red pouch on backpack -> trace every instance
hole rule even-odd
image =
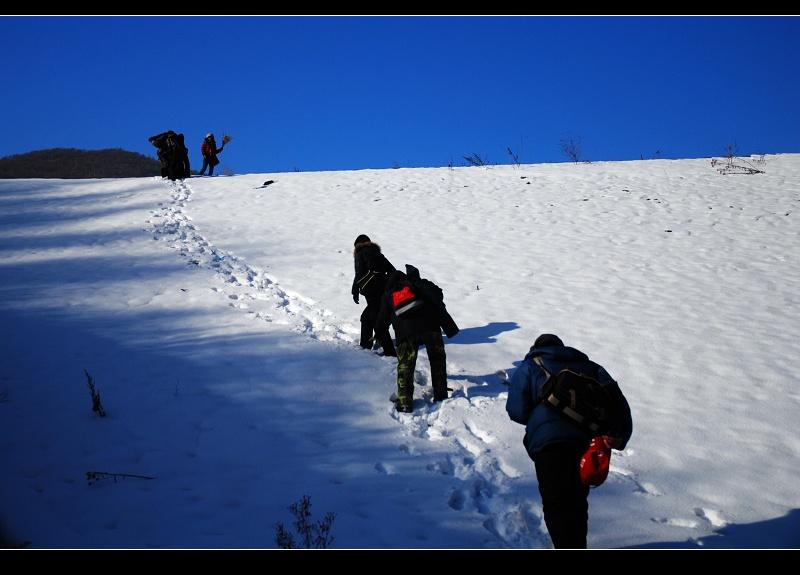
[[[597,436],[592,439],[588,448],[580,460],[580,476],[581,480],[585,485],[598,486],[602,484],[606,479],[608,475],[611,455],[611,449],[605,440],[602,436]]]
[[[419,299],[410,286],[404,286],[391,293],[393,307],[396,315],[401,316],[422,305],[423,301]]]

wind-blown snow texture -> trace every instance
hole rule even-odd
[[[800,154],[767,156],[766,174],[721,176],[706,159],[694,160],[265,174],[191,179],[174,185],[158,179],[0,181],[0,461],[0,523],[10,544],[43,547],[275,547],[275,523],[292,524],[288,506],[308,494],[315,520],[335,511],[334,548],[549,548],[532,464],[522,448],[523,428],[507,419],[502,375],[511,373],[539,333],[554,332],[601,364],[618,380],[632,407],[635,432],[625,452],[614,452],[609,480],[590,494],[589,547],[799,547],[800,541],[798,342],[800,338]],[[414,414],[397,414],[388,399],[395,386],[395,361],[357,348],[359,307],[351,299],[353,239],[366,232],[398,268],[410,262],[444,288],[446,304],[463,331],[446,344],[450,401],[433,404],[426,354],[419,359]],[[94,378],[108,417],[93,415],[84,369]],[[108,478],[87,484],[88,471],[149,476]]]

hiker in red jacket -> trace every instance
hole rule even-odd
[[[221,147],[217,149],[215,139],[213,133],[208,133],[205,138],[201,146],[201,151],[203,158],[203,163],[199,175],[203,176],[207,166],[209,170],[208,175],[213,176],[214,167],[220,163],[216,155],[223,151],[226,142],[223,139],[223,143]]]

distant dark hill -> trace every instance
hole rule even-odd
[[[144,177],[160,175],[160,162],[141,154],[120,149],[84,150],[69,148],[53,148],[0,158],[0,178],[66,178],[70,179]]]

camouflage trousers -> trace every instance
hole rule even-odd
[[[413,400],[414,374],[418,353],[418,348],[424,344],[430,361],[432,384],[434,391],[434,400],[442,400],[447,398],[446,373],[446,357],[444,344],[441,331],[437,330],[410,337],[398,342],[397,351],[398,355],[397,378],[397,397],[400,404],[411,406]]]

